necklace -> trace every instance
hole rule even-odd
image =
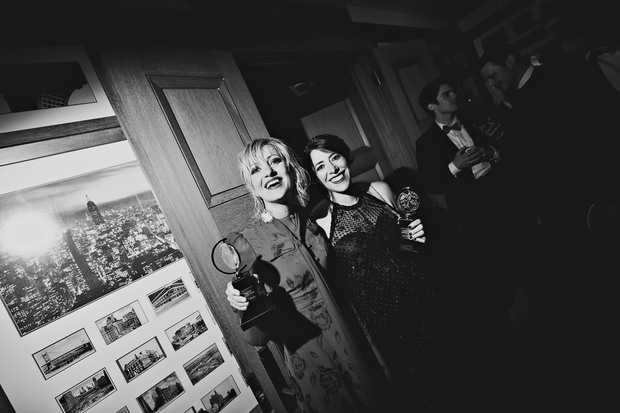
[[[284,208],[278,209],[266,209],[267,212],[271,214],[274,218],[278,219],[282,219],[287,217],[288,216],[293,215],[289,212],[290,210],[291,209],[287,206],[282,207]]]
[[[274,210],[272,209],[265,209],[265,211],[260,214],[262,220],[267,223],[272,222],[274,218],[281,220],[288,218],[292,221],[295,212],[291,212],[289,206],[284,206],[283,208]]]

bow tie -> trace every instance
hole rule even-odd
[[[461,124],[458,122],[453,123],[455,124],[449,125],[443,125],[442,128],[445,133],[449,133],[452,130],[461,130]]]

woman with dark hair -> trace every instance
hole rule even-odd
[[[467,362],[467,347],[456,332],[451,315],[451,308],[429,280],[429,273],[419,253],[399,251],[399,244],[402,232],[398,224],[398,215],[393,204],[394,195],[386,182],[374,182],[362,186],[351,183],[350,149],[342,139],[334,135],[322,134],[311,139],[304,150],[304,159],[308,168],[314,173],[319,183],[326,188],[330,205],[316,219],[317,224],[324,230],[330,240],[329,267],[338,277],[339,284],[347,293],[370,341],[384,361],[397,389],[410,397],[413,411],[456,411],[460,408],[477,407],[468,403],[467,399],[474,396],[475,390]],[[424,230],[419,218],[409,225],[409,238],[425,243]]]
[[[264,345],[271,339],[282,348],[291,383],[301,412],[364,412],[379,411],[377,395],[386,390],[382,373],[362,332],[346,305],[339,303],[325,279],[329,276],[324,269],[327,256],[327,242],[317,226],[309,220],[305,207],[308,197],[309,173],[300,166],[292,149],[283,142],[273,137],[251,141],[239,155],[239,167],[255,205],[255,217],[243,230],[228,235],[227,239],[240,253],[240,266],[247,266],[260,276],[276,306],[267,319],[244,331],[244,337],[250,345]],[[231,306],[239,312],[247,310],[248,301],[229,283],[226,292]]]

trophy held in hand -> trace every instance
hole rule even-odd
[[[422,252],[426,244],[411,238],[410,233],[411,233],[409,225],[417,218],[417,212],[420,206],[420,196],[410,187],[404,187],[395,195],[394,204],[400,215],[398,219],[398,224],[400,228],[400,232],[401,236],[399,244],[399,250],[406,252]]]
[[[216,243],[212,249],[211,258],[214,265],[217,270],[225,274],[235,274],[232,282],[232,286],[239,291],[248,301],[248,306],[247,310],[242,312],[241,323],[241,329],[245,331],[256,324],[262,317],[267,315],[275,306],[269,297],[262,282],[253,275],[251,273],[252,268],[248,269],[244,267],[240,268],[240,257],[238,252],[233,245],[224,238]],[[222,263],[232,271],[226,271],[222,270]]]

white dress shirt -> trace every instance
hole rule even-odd
[[[461,123],[461,131],[452,129],[447,135],[459,150],[464,147],[470,147],[474,146],[473,140],[465,128]],[[483,176],[491,170],[492,166],[490,162],[486,161],[474,165],[471,167],[475,180]],[[452,175],[456,177],[462,170],[460,169],[451,161],[448,166]],[[499,160],[499,152],[494,148],[494,153],[493,160]],[[436,121],[437,125],[443,130],[443,126],[446,125]],[[455,118],[451,125],[459,121]]]

